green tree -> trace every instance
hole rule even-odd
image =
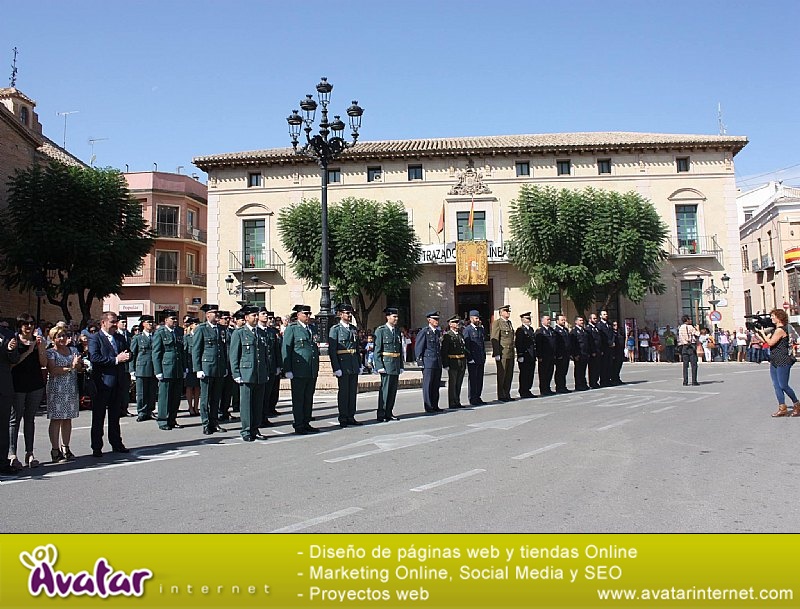
[[[349,197],[329,207],[329,267],[330,283],[340,301],[349,300],[353,305],[361,328],[369,328],[369,316],[383,295],[396,293],[411,284],[422,272],[419,263],[421,245],[413,229],[408,223],[406,211],[400,202],[380,202]],[[282,244],[291,256],[290,265],[295,275],[303,279],[310,288],[319,288],[321,281],[321,207],[318,200],[312,199],[285,208],[279,213],[278,223]]]
[[[24,291],[39,288],[43,289],[50,304],[60,307],[66,321],[72,320],[68,304],[70,296],[75,296],[80,308],[83,326],[89,321],[92,302],[120,291],[123,278],[136,270],[153,245],[154,237],[142,215],[141,204],[130,195],[123,175],[115,169],[88,169],[72,167],[53,162],[44,167],[36,166],[16,173],[9,183],[8,207],[0,213],[0,271],[6,288]]]
[[[524,290],[530,297],[544,299],[556,289],[565,294],[581,312],[587,311],[600,295],[604,296],[603,308],[607,308],[619,294],[638,304],[648,292],[663,294],[666,288],[661,278],[660,267],[665,255],[662,245],[667,235],[667,228],[650,201],[633,192],[623,194],[589,188],[582,190],[561,189],[524,185],[510,207],[510,260],[531,278]]]

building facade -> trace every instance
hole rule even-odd
[[[129,318],[129,328],[137,323],[141,314],[151,314],[160,322],[165,310],[177,310],[181,315],[198,313],[206,295],[207,241],[207,187],[199,181],[186,175],[160,172],[124,173],[131,195],[141,202],[144,217],[156,234],[156,240],[151,252],[143,258],[139,271],[135,275],[124,278],[121,293],[104,299],[103,309],[114,311]]]
[[[702,319],[709,308],[702,292],[703,280],[731,276],[730,296],[718,306],[725,320],[741,319],[744,313],[733,157],[748,143],[745,137],[608,132],[361,142],[328,168],[329,204],[350,196],[402,202],[423,245],[423,275],[407,291],[387,297],[401,308],[401,325],[422,326],[427,310],[463,315],[470,309],[479,309],[487,320],[500,305],[509,304],[517,311],[574,313],[574,307],[557,293],[541,304],[533,302],[521,291],[528,278],[508,262],[504,233],[508,232],[509,205],[523,184],[579,189],[590,187],[620,192],[634,191],[651,200],[671,231],[662,273],[668,292],[659,296],[650,295],[641,303],[619,302],[615,315],[649,325],[675,324],[683,312]],[[277,216],[282,208],[298,201],[320,197],[320,169],[311,161],[286,148],[197,157],[194,164],[208,172],[209,202],[208,287],[210,299],[235,308],[237,296],[229,294],[224,280],[229,273],[250,282],[251,293],[273,310],[286,313],[295,302],[318,304],[320,295],[293,276],[277,230]],[[489,241],[489,281],[483,286],[456,286],[454,243],[472,238]],[[472,230],[468,227],[470,210],[475,209]],[[443,209],[444,229],[438,232]]]
[[[776,181],[741,194],[739,198],[739,206],[744,220],[740,227],[741,253],[744,280],[743,285],[744,302],[746,314],[769,311],[774,308],[782,308],[789,312],[792,323],[800,323],[800,188],[786,186]]]

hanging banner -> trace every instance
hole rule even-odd
[[[488,241],[460,241],[456,243],[456,285],[488,285],[489,280],[488,273]]]

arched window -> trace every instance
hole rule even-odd
[[[26,126],[28,126],[29,122],[29,112],[27,107],[26,106],[22,106],[20,110],[20,117],[21,123],[25,125]]]

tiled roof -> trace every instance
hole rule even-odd
[[[736,155],[747,143],[747,138],[742,136],[700,135],[624,132],[587,132],[583,133],[562,133],[398,140],[360,142],[342,155],[342,159],[385,158],[398,158],[408,156],[444,156],[462,154],[484,154],[488,153],[513,154],[551,151],[555,152],[605,150],[682,148],[687,149],[711,147],[729,149]],[[201,169],[229,165],[284,162],[300,160],[290,147],[219,154],[196,157],[193,161]]]
[[[38,151],[44,155],[65,165],[70,166],[84,168],[89,168],[85,163],[45,136],[42,136],[43,142]]]
[[[16,96],[26,101],[32,105],[35,105],[35,101],[33,100],[17,89],[12,87],[4,87],[0,89],[0,98]]]

